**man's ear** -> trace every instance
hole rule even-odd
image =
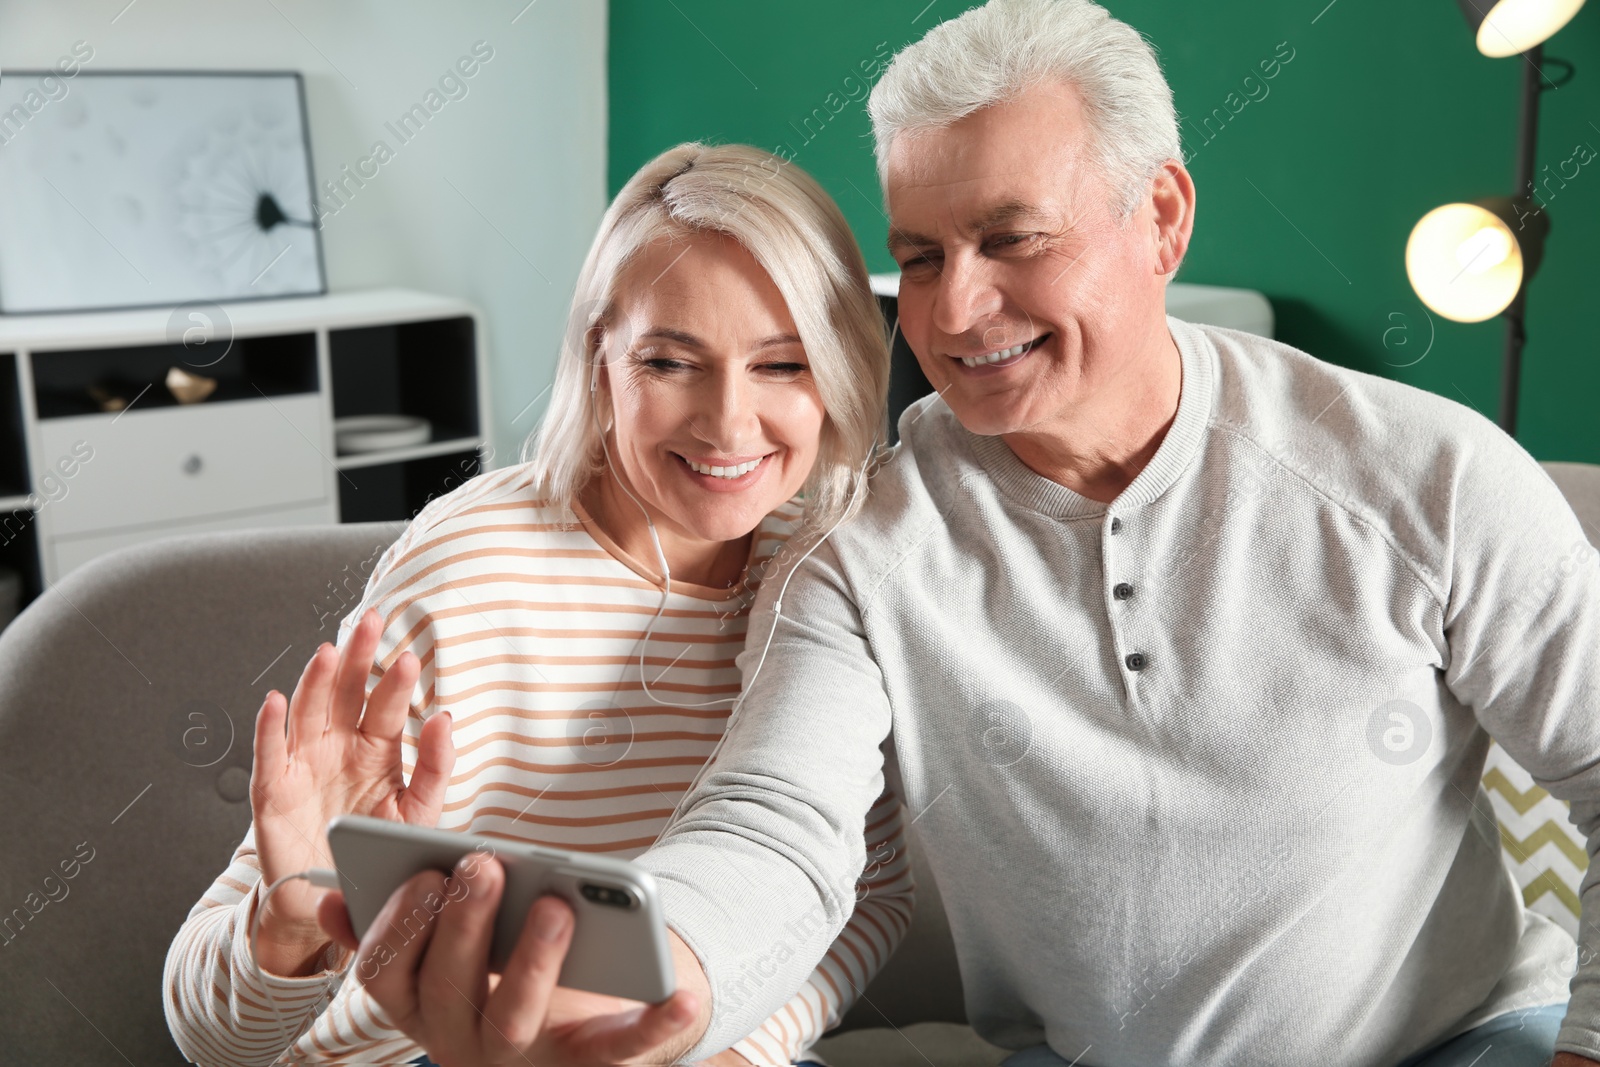
[[[1192,235],[1196,196],[1193,180],[1181,162],[1175,159],[1168,159],[1153,178],[1151,195],[1154,212],[1154,236],[1158,275],[1170,275],[1176,271],[1184,258]]]

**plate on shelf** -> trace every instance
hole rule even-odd
[[[432,433],[431,422],[420,417],[401,415],[366,415],[340,418],[333,421],[338,454],[357,454],[404,448],[428,443]]]

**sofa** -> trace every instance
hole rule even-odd
[[[222,867],[251,820],[248,793],[254,716],[268,688],[291,691],[307,658],[356,604],[376,558],[403,528],[401,524],[359,524],[199,535],[142,545],[95,560],[55,584],[0,635],[0,811],[0,985],[6,1060],[21,1063],[134,1063],[144,1067],[185,1063],[168,1034],[162,1009],[161,968],[173,933]],[[819,1049],[837,1067],[994,1065],[1007,1053],[981,1042],[965,1024],[960,975],[935,883],[914,854],[919,888],[915,922],[899,951]],[[1561,807],[1498,750],[1492,750],[1484,781],[1502,823],[1507,862],[1530,906],[1575,923],[1576,887],[1587,853]],[[1600,466],[1553,463],[1544,465],[1600,544]]]

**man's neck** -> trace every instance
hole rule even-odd
[[[1155,455],[1176,416],[1182,383],[1182,359],[1163,318],[1147,340],[1119,365],[1111,377],[1096,382],[1086,399],[1061,416],[1024,431],[1001,435],[1006,444],[1031,470],[1090,499],[1109,504],[1129,486]]]

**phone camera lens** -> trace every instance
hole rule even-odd
[[[582,896],[590,901],[603,906],[631,909],[637,906],[637,900],[631,892],[621,888],[590,883],[584,883],[580,889]]]

